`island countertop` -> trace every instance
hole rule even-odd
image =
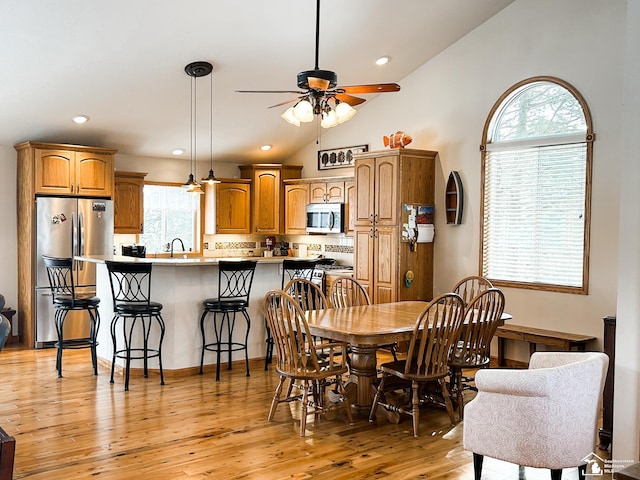
[[[90,262],[99,264],[103,264],[107,261],[134,263],[149,263],[160,266],[197,266],[216,265],[221,261],[236,261],[245,260],[256,261],[262,264],[277,264],[282,263],[284,259],[301,260],[312,260],[317,257],[302,257],[284,256],[262,257],[253,256],[249,257],[190,257],[184,258],[182,255],[171,258],[163,257],[159,258],[151,257],[134,257],[118,255],[88,255],[75,257],[77,260]]]

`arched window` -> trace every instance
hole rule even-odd
[[[485,124],[481,149],[482,157],[481,251],[480,272],[498,285],[586,294],[588,290],[588,276],[592,146],[594,138],[589,110],[582,96],[568,83],[553,77],[535,77],[513,85],[494,105]]]

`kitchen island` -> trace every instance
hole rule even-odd
[[[113,255],[75,257],[80,260],[96,263],[96,285],[97,295],[101,300],[99,308],[101,324],[98,334],[97,356],[111,364],[113,347],[109,326],[114,313],[108,272],[104,261],[152,263],[153,267],[152,273],[151,300],[163,303],[162,315],[167,326],[162,347],[162,359],[165,372],[184,370],[185,375],[195,373],[199,370],[202,343],[200,328],[200,318],[202,314],[202,300],[217,296],[218,285],[218,261],[223,260],[256,260],[257,264],[253,281],[248,312],[251,320],[248,348],[249,358],[264,358],[266,350],[266,333],[262,302],[267,291],[281,286],[282,264],[283,258],[296,259],[296,257],[263,257],[229,258],[200,257],[194,258],[139,258]],[[208,342],[214,337],[212,322],[208,320],[205,324]],[[205,365],[215,364],[215,352],[205,352]],[[158,331],[151,331],[150,344],[158,344]],[[244,352],[234,352],[233,360],[244,360]],[[132,360],[132,368],[142,368],[142,361]],[[150,369],[157,368],[157,361],[151,360]],[[237,322],[238,328],[244,328],[244,320]],[[117,360],[119,366],[125,365],[123,360]],[[223,355],[224,363],[227,357]]]

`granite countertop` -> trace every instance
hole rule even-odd
[[[262,257],[252,256],[254,257],[193,257],[183,258],[181,255],[173,258],[160,258],[148,257],[142,258],[117,255],[97,255],[77,256],[76,259],[95,263],[104,263],[108,261],[132,263],[150,263],[154,265],[177,266],[197,266],[216,265],[221,261],[230,261],[251,260],[266,264],[276,264],[280,263],[285,259],[302,260],[312,259],[315,257],[300,257],[284,256]]]

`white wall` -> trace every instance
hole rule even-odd
[[[614,459],[640,459],[640,360],[640,299],[638,293],[640,289],[640,218],[636,207],[640,204],[640,161],[638,153],[640,149],[640,100],[637,94],[637,89],[640,84],[640,59],[637,54],[640,43],[640,1],[630,0],[628,4],[627,21],[626,55],[624,77],[623,142],[620,178],[620,241],[619,245],[620,257],[618,264],[618,286],[616,357],[613,441]]]
[[[383,149],[382,136],[402,129],[414,138],[409,147],[439,151],[436,192],[435,293],[447,292],[457,279],[478,272],[479,254],[480,157],[479,146],[483,127],[490,109],[501,94],[518,81],[537,75],[553,75],[573,84],[585,98],[591,110],[597,139],[594,145],[593,186],[589,296],[506,289],[507,309],[514,317],[514,323],[592,335],[602,338],[602,317],[616,312],[618,201],[619,164],[621,156],[621,105],[625,1],[575,0],[518,0],[400,82],[402,89],[399,93],[382,95],[365,105],[352,120],[324,133],[322,149],[368,143],[371,150]],[[462,226],[446,226],[443,210],[445,181],[451,169],[460,171],[465,189],[465,209]],[[299,153],[293,161],[304,162],[307,177],[320,175],[315,166],[317,145],[312,144]],[[508,358],[526,359],[529,350],[523,345],[511,345],[506,353]],[[598,32],[598,40],[594,42],[594,32]]]
[[[0,274],[0,294],[4,295],[6,302],[6,306],[17,307],[17,242],[16,219],[16,150],[12,147],[0,146],[0,252],[2,252],[2,274]]]

